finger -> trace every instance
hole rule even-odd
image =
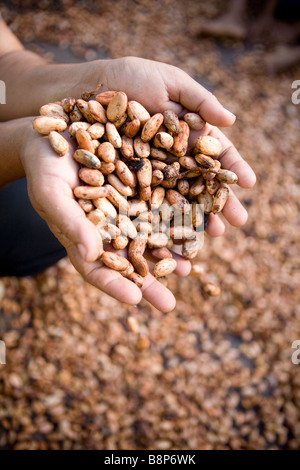
[[[67,242],[77,245],[80,252],[85,260],[90,262],[94,261],[98,258],[100,249],[99,238],[95,226],[87,219],[85,214],[73,197],[72,191],[68,184],[59,184],[56,180],[55,184],[42,188],[39,194],[39,203],[43,209],[43,217],[49,224],[57,228],[59,236],[63,236]]]
[[[188,112],[182,105],[173,101],[166,101],[168,102],[164,104],[163,107],[162,111],[168,110],[172,111],[176,114],[181,118],[184,114]],[[185,109],[185,113],[184,111]]]
[[[206,231],[211,237],[217,237],[222,235],[225,231],[225,225],[221,219],[216,215],[211,213],[209,216],[209,219]]]
[[[121,274],[104,266],[99,260],[93,263],[87,263],[81,256],[79,252],[74,245],[68,248],[68,254],[72,263],[77,270],[84,278],[88,282],[117,300],[133,305],[137,304],[141,301],[142,295],[141,290],[132,282],[121,276]]]
[[[144,285],[142,289],[143,297],[148,301],[156,308],[162,312],[166,313],[171,311],[175,308],[176,304],[176,300],[173,294],[150,274],[144,278]]]
[[[170,86],[168,87],[170,99],[181,104],[189,110],[200,114],[203,119],[213,125],[222,127],[231,126],[235,121],[235,115],[221,105],[217,98],[212,93],[207,90],[183,71],[176,69],[177,73],[173,73],[170,79]]]
[[[222,213],[227,220],[230,224],[236,227],[240,227],[246,223],[248,218],[248,214],[246,210],[233,192],[229,186],[229,196],[223,209]]]
[[[230,141],[218,128],[210,127],[208,134],[219,139],[222,145],[223,149],[222,153],[218,159],[221,163],[223,168],[227,169],[236,173],[238,177],[238,185],[244,188],[252,188],[256,181],[256,176],[254,172],[250,166],[241,156],[237,150]]]

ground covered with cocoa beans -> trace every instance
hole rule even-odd
[[[0,366],[0,449],[300,449],[300,366],[292,363],[292,341],[300,339],[299,170],[300,107],[291,103],[291,83],[300,77],[300,68],[272,77],[260,73],[265,48],[241,43],[219,42],[194,36],[189,25],[197,18],[212,18],[222,11],[225,1],[144,1],[55,2],[57,10],[52,10],[48,1],[39,2],[14,1],[0,4],[0,8],[13,30],[27,47],[62,61],[65,57],[76,60],[135,55],[167,62],[181,67],[214,92],[227,107],[237,114],[237,123],[225,132],[256,171],[258,180],[254,190],[236,190],[249,212],[249,220],[242,229],[228,227],[225,235],[217,239],[206,238],[204,246],[197,259],[204,267],[208,280],[221,284],[222,294],[217,298],[205,297],[198,279],[169,277],[168,284],[178,299],[176,310],[168,314],[159,312],[145,302],[136,307],[129,307],[114,300],[84,282],[66,259],[39,276],[24,279],[6,278],[0,280],[0,338],[6,342],[8,364]],[[129,315],[139,322],[139,335],[130,332],[127,321]]]

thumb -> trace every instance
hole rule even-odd
[[[58,194],[51,192],[51,199],[47,198],[47,204],[41,202],[38,204],[44,208],[39,213],[46,221],[54,234],[67,249],[70,244],[76,245],[83,259],[88,262],[93,262],[99,257],[100,251],[100,238],[94,224],[87,219],[84,212],[73,198],[71,187],[67,187],[69,194],[65,194],[60,190]]]
[[[168,90],[170,99],[181,104],[184,108],[197,113],[207,122],[215,126],[225,127],[230,126],[234,123],[236,118],[235,115],[225,108],[223,106],[213,94],[193,79],[186,73],[175,67],[176,73],[173,72],[168,83]]]

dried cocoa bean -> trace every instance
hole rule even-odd
[[[162,260],[155,264],[153,271],[153,276],[157,278],[160,278],[168,275],[173,272],[176,268],[177,264],[175,260],[172,258],[167,258]]]

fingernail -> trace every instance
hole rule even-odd
[[[224,108],[226,111],[229,117],[230,116],[235,122],[236,118],[236,115],[234,114],[230,111],[225,108]]]
[[[79,251],[82,258],[85,259],[86,259],[87,253],[87,251],[84,245],[83,244],[79,244],[77,245],[78,251]]]

